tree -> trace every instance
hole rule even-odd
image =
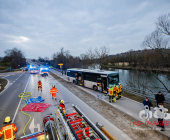
[[[147,36],[146,37],[142,44],[143,47],[145,48],[149,48],[155,51],[155,52],[156,53],[149,57],[150,61],[150,68],[149,70],[155,77],[163,86],[165,90],[169,93],[170,93],[170,87],[168,83],[166,81],[166,83],[159,78],[157,74],[153,73],[153,70],[156,68],[162,70],[160,71],[164,71],[166,70],[170,72],[170,52],[170,48],[169,44],[170,40],[169,35],[170,37],[170,14],[166,14],[168,15],[163,15],[159,17],[156,23],[157,27],[157,29],[149,35]],[[165,78],[170,82],[170,77],[166,75],[165,74]]]
[[[11,67],[14,68],[18,68],[23,66],[26,65],[26,59],[24,53],[20,50],[16,48],[14,48],[10,50],[10,49],[4,51],[5,55],[4,60],[4,62],[10,62],[11,63]]]
[[[167,14],[159,16],[159,17],[156,23],[157,27],[157,29],[160,33],[168,35],[170,35],[170,13],[168,14]]]
[[[108,58],[109,48],[107,46],[103,46],[99,48],[96,47],[95,50],[95,57],[98,61],[100,65],[100,69],[102,70],[103,69],[103,65],[107,65],[108,63]]]

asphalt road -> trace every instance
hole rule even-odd
[[[26,73],[22,72],[18,72],[16,73],[10,73],[7,75],[3,74],[5,75],[1,78],[4,78],[8,80],[8,83],[6,87],[0,94],[0,126],[1,127],[3,126],[3,122],[5,117],[8,116],[10,116],[12,119],[14,115],[20,99],[18,97],[19,94],[23,92],[25,87],[26,83],[27,82],[30,75]]]
[[[144,108],[143,104],[127,98],[125,97],[123,97],[120,99],[115,103],[111,103],[107,102],[109,101],[108,96],[105,96],[103,93],[97,92],[91,89],[82,87],[80,86],[76,86],[87,92],[90,94],[91,94],[97,98],[99,98],[107,103],[108,103],[112,106],[118,109],[132,117],[140,121],[141,121],[141,123],[145,122],[143,121],[139,118],[139,112],[143,110]],[[166,130],[167,131],[160,131],[161,128],[156,126],[157,125],[152,125],[152,127],[153,129],[158,131],[170,137],[170,124],[169,126],[165,126]],[[67,76],[63,74],[63,75],[59,72],[55,70],[51,69],[53,70],[50,71],[56,74],[62,78],[66,80],[67,80]],[[148,120],[153,124],[154,122],[158,122],[158,119],[157,119],[153,117],[151,118],[153,119]],[[152,115],[154,112],[153,107],[152,109],[151,107]],[[169,122],[170,120],[165,120],[163,121],[167,121]],[[133,125],[133,122],[132,123]]]
[[[132,140],[127,135],[112,124],[104,118],[89,106],[82,101],[60,84],[57,80],[53,79],[50,75],[47,77],[41,77],[40,75],[36,74],[31,74],[28,72],[15,73],[14,75],[10,75],[6,77],[4,76],[9,82],[8,86],[7,87],[0,95],[0,119],[0,127],[4,126],[3,125],[3,121],[6,116],[11,116],[11,117],[18,128],[19,129],[16,135],[18,137],[22,136],[23,134],[23,130],[25,126],[29,119],[29,117],[23,114],[19,111],[24,105],[25,101],[21,100],[18,97],[19,94],[23,92],[32,92],[32,96],[30,97],[36,97],[41,96],[46,100],[43,102],[51,104],[51,106],[41,113],[39,112],[25,112],[31,115],[31,120],[30,124],[26,127],[26,131],[25,129],[26,134],[30,134],[32,132],[36,132],[40,130],[43,130],[42,123],[42,118],[47,114],[51,113],[55,113],[58,107],[59,101],[61,99],[65,100],[66,109],[71,108],[72,104],[78,105],[78,106],[84,113],[93,123],[100,122],[100,123],[105,125],[105,128],[111,132],[118,140]],[[56,101],[51,98],[50,89],[52,85],[54,85],[55,84],[59,92],[57,95],[57,101]],[[38,91],[37,86],[37,82],[41,79],[43,87],[43,91]]]

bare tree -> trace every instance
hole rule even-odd
[[[155,57],[153,59],[149,59],[151,60],[150,64],[150,68],[149,70],[154,76],[163,86],[168,93],[170,93],[170,89],[169,84],[166,83],[159,78],[157,74],[153,73],[153,70],[156,68],[162,70],[160,71],[164,71],[166,70],[170,72],[170,66],[169,68],[170,60],[170,48],[169,44],[170,40],[168,37],[170,34],[170,14],[168,15],[164,15],[159,17],[157,23],[156,21],[157,29],[158,30],[156,30],[146,37],[142,44],[143,47],[145,48],[149,48],[155,51],[156,53]],[[166,74],[165,78],[170,82],[170,76],[169,78]]]
[[[107,59],[108,58],[109,48],[107,46],[103,46],[99,48],[96,47],[94,51],[95,53],[95,55],[94,53],[96,60],[97,58],[100,65],[100,69],[101,69],[104,67],[102,66],[106,64],[103,64],[107,62],[106,58]]]
[[[158,31],[161,33],[168,35],[170,35],[170,13],[168,14],[159,16],[159,17],[156,23]]]

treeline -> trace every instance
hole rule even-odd
[[[152,49],[143,49],[145,50],[141,50],[135,51],[131,50],[127,52],[119,54],[112,56],[110,56],[109,63],[113,66],[117,65],[116,64],[121,62],[121,66],[128,66],[137,68],[153,69],[163,69],[170,67],[170,64],[165,57],[166,57],[170,56],[170,49],[158,49],[160,50]],[[162,56],[163,54],[167,54],[163,56]],[[128,65],[126,64],[124,63],[128,63]]]
[[[26,59],[24,53],[20,50],[16,48],[12,48],[14,49],[9,49],[4,51],[5,55],[3,59],[4,66],[5,65],[9,65],[10,67],[15,69],[18,68],[22,67],[26,65]]]

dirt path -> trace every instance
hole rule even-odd
[[[101,100],[99,100],[93,96],[78,88],[71,83],[64,80],[52,73],[50,73],[53,77],[57,79],[62,85],[75,95],[82,100],[92,108],[95,110],[104,117],[110,122],[120,129],[128,135],[135,140],[170,140],[170,138],[167,137],[156,131],[151,129],[150,127],[143,125],[137,126],[133,126],[133,121],[138,121],[136,120],[124,113],[109,105]]]

